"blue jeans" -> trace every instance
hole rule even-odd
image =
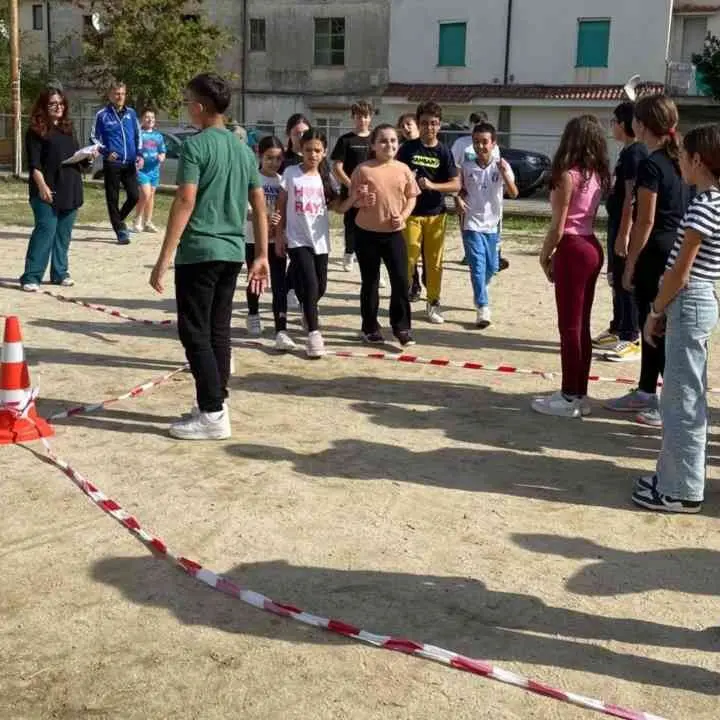
[[[718,303],[712,282],[691,280],[687,288],[681,291],[667,308],[667,326],[665,346],[665,372],[660,404],[663,426],[662,446],[657,464],[658,492],[675,499],[691,501],[702,501],[704,496],[708,416],[707,393],[708,339],[718,320]]]
[[[463,237],[464,248],[470,271],[475,303],[476,307],[483,307],[489,305],[487,286],[492,278],[499,271],[499,261],[498,248],[499,234],[495,232],[480,232],[468,230],[463,230]]]
[[[38,198],[31,198],[30,203],[34,216],[34,227],[29,243],[26,255],[24,272],[20,280],[21,284],[41,283],[49,262],[51,266],[50,278],[52,283],[59,284],[68,276],[68,254],[72,231],[78,210],[58,211]]]

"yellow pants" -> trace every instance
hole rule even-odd
[[[427,289],[427,298],[430,303],[439,301],[441,292],[444,245],[446,221],[445,213],[434,216],[410,216],[403,233],[406,243],[409,267],[408,276],[411,279],[422,250],[426,275]]]

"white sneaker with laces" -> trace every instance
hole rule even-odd
[[[350,272],[353,270],[354,262],[355,257],[353,253],[345,253],[343,259],[343,268],[345,272]]]
[[[323,337],[319,331],[313,331],[308,334],[306,345],[306,353],[309,358],[315,359],[323,357],[326,353]]]
[[[137,219],[133,224],[131,230],[135,233],[142,233],[144,230],[144,225],[142,220],[141,219]]]
[[[192,416],[174,423],[170,427],[169,434],[174,438],[186,440],[223,440],[231,437],[231,429],[229,411],[225,408],[218,413],[199,412],[196,416]]]
[[[445,321],[440,309],[440,306],[438,302],[433,303],[427,303],[426,308],[427,319],[433,324],[443,324]]]
[[[181,415],[181,417],[184,421],[190,418],[197,418],[200,414],[200,410],[197,404],[193,404],[190,411]],[[223,404],[223,409],[229,413],[229,401],[226,400]]]
[[[40,287],[39,284],[35,283],[26,283],[22,285],[22,290],[26,292],[35,292],[39,291]]]
[[[491,311],[489,306],[481,306],[477,308],[476,319],[476,326],[481,329],[487,328],[491,323]]]
[[[62,287],[72,287],[75,285],[75,281],[69,276],[66,276],[60,283],[61,288]]]
[[[262,321],[259,315],[248,315],[246,321],[246,326],[249,337],[261,337],[263,329]]]
[[[569,418],[580,418],[582,415],[582,405],[580,399],[567,400],[560,391],[548,396],[535,398],[530,405],[535,412],[546,415]]]
[[[159,231],[152,221],[147,221],[145,224],[144,228],[145,232],[154,233],[158,233]]]
[[[291,289],[287,294],[287,302],[288,310],[296,311],[300,308],[300,304],[297,296],[295,291]]]
[[[277,333],[275,340],[275,350],[279,352],[290,352],[296,349],[296,344],[286,331],[281,331]]]

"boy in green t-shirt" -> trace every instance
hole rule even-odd
[[[187,85],[187,107],[193,124],[202,127],[201,132],[185,141],[182,147],[177,181],[178,187],[170,213],[164,242],[150,279],[151,286],[159,293],[164,291],[163,278],[175,254],[175,281],[179,336],[196,383],[197,407],[186,417],[170,426],[170,435],[180,439],[225,439],[231,436],[230,419],[226,399],[231,357],[230,330],[233,297],[239,272],[245,259],[245,232],[248,203],[251,207],[255,242],[255,260],[249,272],[249,285],[256,295],[265,289],[269,272],[267,255],[268,233],[264,194],[255,158],[251,150],[225,127],[223,115],[230,103],[230,88],[223,79],[213,74],[201,74]]]

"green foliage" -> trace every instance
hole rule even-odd
[[[187,0],[74,0],[86,15],[96,13],[101,29],[86,27],[83,36],[83,54],[75,64],[75,77],[90,84],[104,97],[112,80],[123,80],[127,85],[131,99],[138,108],[147,105],[176,114],[182,104],[185,85],[195,74],[216,69],[218,57],[232,42],[231,35],[209,22],[201,10],[202,0],[192,3],[193,14],[189,15]]]
[[[704,90],[709,92],[715,100],[720,100],[720,39],[712,34],[708,33],[704,44],[703,53],[693,55],[692,61],[696,68],[698,77],[697,81],[700,91]]]

